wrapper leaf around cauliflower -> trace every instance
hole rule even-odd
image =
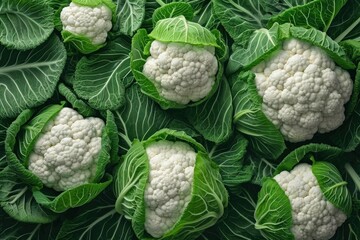
[[[218,168],[208,157],[203,146],[184,133],[164,128],[156,133],[147,140],[140,142],[135,140],[116,173],[115,191],[117,196],[115,207],[117,211],[131,220],[134,231],[139,239],[195,239],[207,228],[215,224],[218,219],[222,216],[228,200],[227,191],[222,183]]]
[[[322,240],[330,239],[335,233],[338,227],[340,227],[351,213],[351,197],[346,185],[347,183],[343,181],[339,172],[334,165],[327,162],[316,162],[312,165],[305,163],[298,164],[290,171],[284,170],[272,178],[265,181],[259,195],[259,199],[255,210],[256,228],[268,239]]]

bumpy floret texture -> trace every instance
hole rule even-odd
[[[52,188],[58,191],[63,191],[92,181],[96,173],[98,158],[101,148],[101,136],[104,123],[101,119],[92,117],[84,119],[81,115],[71,108],[64,107],[53,120],[50,121],[45,127],[37,140],[32,153],[29,158],[29,170],[39,177],[45,186]]]
[[[95,7],[82,6],[71,2],[69,6],[62,9],[60,17],[63,25],[63,29],[72,33],[76,35],[85,36],[91,40],[94,45],[102,44],[106,42],[107,34],[112,28],[112,12],[110,8],[103,4]]]
[[[291,172],[284,171],[274,177],[277,182],[285,192],[289,199],[292,209],[292,215],[293,225],[291,230],[294,235],[296,240],[326,240],[331,238],[335,233],[338,227],[343,224],[347,217],[345,213],[338,209],[331,203],[327,201],[321,190],[316,178],[312,172],[311,165],[304,163],[297,165]]]
[[[170,230],[179,219],[191,199],[192,186],[196,156],[194,149],[189,144],[179,141],[173,142],[166,140],[162,140],[151,144],[145,149],[149,160],[150,169],[148,182],[145,191],[145,230],[154,237],[160,237]]]
[[[316,132],[323,133],[334,130],[342,124],[345,118],[344,113],[344,105],[350,98],[352,91],[353,84],[348,72],[335,65],[334,61],[321,49],[296,39],[289,39],[283,43],[282,49],[274,56],[268,60],[261,63],[253,68],[257,89],[263,100],[262,108],[264,113],[282,133],[285,139],[291,142],[297,142],[311,139]]]
[[[153,82],[159,93],[165,99],[181,104],[188,104],[190,101],[195,102],[200,100],[209,94],[215,82],[216,75],[218,68],[218,63],[215,55],[215,48],[208,46],[204,47],[181,43],[166,43],[155,40],[151,43],[150,52],[151,56],[147,58],[146,62],[143,68],[143,74]]]

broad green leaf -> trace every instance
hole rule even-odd
[[[219,167],[220,173],[222,177],[222,181],[225,186],[233,187],[238,185],[244,182],[249,182],[252,176],[252,171],[249,171],[250,169],[243,166],[244,158],[247,150],[248,142],[240,133],[235,133],[235,135],[226,142],[222,144],[215,144],[209,151],[210,159],[217,163]]]
[[[65,97],[66,101],[70,103],[73,109],[74,109],[80,114],[84,117],[86,117],[95,116],[96,114],[95,110],[90,107],[82,100],[77,98],[77,97],[73,91],[64,84],[62,83],[60,83],[58,87],[58,90],[61,95]]]
[[[70,32],[66,30],[62,30],[61,33],[64,43],[69,43],[70,47],[75,49],[83,54],[89,54],[99,50],[99,49],[103,48],[106,44],[107,43],[102,44],[98,44],[94,45],[90,39],[86,36],[78,35]]]
[[[184,113],[188,120],[194,127],[205,139],[217,143],[221,143],[227,140],[230,136],[232,132],[232,122],[233,110],[231,92],[227,79],[223,78],[216,93],[211,97],[201,104],[191,108],[187,108]]]
[[[133,84],[131,87],[126,90],[126,96],[125,103],[123,108],[119,109],[114,112],[116,121],[120,134],[120,138],[124,140],[120,147],[125,150],[131,146],[131,142],[135,139],[139,139],[141,141],[146,139],[159,130],[163,128],[167,127],[172,119],[169,113],[163,110],[152,100],[141,92],[140,88],[137,84]]]
[[[52,223],[46,224],[42,224],[26,223],[18,221],[8,215],[0,209],[0,220],[1,218],[0,227],[0,238],[5,240],[43,240],[45,235],[47,240],[55,240],[61,225],[61,221],[56,221]]]
[[[346,119],[350,117],[352,117],[351,116],[355,110],[358,103],[360,92],[360,63],[359,61],[355,74],[355,78],[353,82],[353,91],[349,101],[346,105],[345,107],[345,111]],[[359,45],[359,55],[360,53],[360,43]],[[360,55],[359,56],[360,58]]]
[[[20,128],[23,130],[17,136],[18,140],[19,156],[20,161],[26,166],[28,165],[28,159],[33,150],[35,144],[39,136],[47,124],[50,120],[56,117],[56,116],[61,110],[65,106],[61,105],[49,105],[49,106],[41,110],[41,112]]]
[[[326,199],[330,202],[337,208],[343,211],[346,215],[350,216],[352,211],[352,202],[351,195],[347,187],[347,182],[343,181],[339,171],[333,164],[326,162],[321,161],[317,161],[312,164],[312,171],[316,178],[319,184],[320,188],[324,195]]]
[[[116,0],[116,5],[117,5],[115,13],[115,23],[113,29],[113,31],[129,36],[132,36],[135,31],[140,27],[145,16],[145,0]]]
[[[238,131],[248,136],[248,138],[252,150],[262,156],[268,159],[277,159],[286,147],[285,144],[284,139],[280,132],[266,117],[262,111],[261,100],[257,92],[254,81],[254,74],[250,72],[242,72],[239,76],[233,75],[230,80],[230,86],[232,91],[234,111],[234,115],[233,120]]]
[[[205,27],[208,29],[216,29],[220,24],[219,20],[218,19],[215,15],[212,1],[203,1],[203,4],[201,8],[195,12],[195,17],[194,15],[193,21],[198,23],[204,27]]]
[[[276,170],[275,175],[285,170],[290,171],[294,166],[303,161],[309,161],[312,156],[315,160],[332,162],[334,163],[339,162],[339,164],[342,160],[341,155],[342,157],[343,151],[339,148],[324,144],[311,143],[309,144],[300,146],[288,154],[277,167]]]
[[[294,236],[290,230],[292,226],[292,211],[290,201],[286,195],[284,191],[274,179],[268,178],[263,184],[258,196],[258,199],[255,211],[255,220],[256,218],[255,228],[260,231],[262,235],[267,239],[288,240],[293,240]]]
[[[0,118],[13,117],[17,116],[21,111],[27,108],[32,108],[40,105],[53,95],[55,89],[66,60],[66,52],[64,47],[56,35],[52,35],[46,42],[33,50],[25,51],[10,50],[0,45],[0,93]]]
[[[194,16],[194,11],[192,7],[189,3],[183,2],[174,2],[162,6],[154,11],[152,19],[154,27],[158,21],[162,19],[171,18],[183,15],[188,21],[192,21]]]
[[[358,40],[347,40],[340,42],[340,45],[344,48],[346,53],[354,63],[358,63],[360,60],[360,39]]]
[[[90,202],[104,190],[112,181],[112,176],[107,174],[104,181],[99,183],[89,183],[78,186],[60,193],[59,195],[54,195],[54,191],[49,191],[49,196],[47,190],[38,191],[34,191],[33,195],[37,203],[53,211],[53,212],[60,213],[64,212],[68,209],[78,207]]]
[[[274,11],[269,8],[278,4],[271,1],[255,0],[213,0],[215,14],[219,19],[221,23],[232,38],[235,42],[237,44],[245,47],[248,39],[253,32],[258,29],[266,27],[267,23],[271,16]],[[265,10],[269,9],[268,11]]]
[[[177,17],[159,20],[153,30],[148,36],[152,38],[162,42],[175,42],[186,43],[194,45],[209,46],[219,47],[217,43],[217,39],[211,32],[211,31],[201,26],[200,24],[188,21],[184,16],[179,16]]]
[[[315,0],[313,1],[308,1],[308,3],[291,7],[272,17],[267,25],[271,26],[274,22],[283,23],[291,23],[296,26],[313,27],[320,30],[320,31],[327,32],[335,16],[337,15],[339,11],[348,0],[338,0],[334,1],[322,0]]]
[[[11,168],[7,168],[0,173],[0,205],[6,213],[16,220],[24,222],[39,223],[48,223],[53,221],[59,216],[54,213],[38,204],[32,195],[31,187],[23,183],[18,179],[17,174],[10,169]]]
[[[103,4],[105,5],[112,10],[113,14],[115,11],[116,6],[115,3],[111,0],[72,0],[72,2],[77,4],[79,5],[91,7],[95,7],[101,5],[99,4]]]
[[[276,164],[275,164],[263,157],[256,156],[256,155],[251,152],[247,154],[246,159],[246,163],[248,163],[244,166],[248,166],[252,169],[253,175],[251,181],[254,184],[261,186],[265,178],[272,177],[276,169]]]
[[[79,213],[74,218],[65,220],[61,227],[60,231],[57,237],[57,240],[66,240],[70,239],[85,240],[99,239],[116,240],[130,240],[134,239],[134,234],[131,227],[131,223],[126,219],[124,215],[120,215],[116,212],[114,204],[116,200],[111,192],[111,188],[108,188],[90,203],[79,209]]]
[[[5,149],[5,146],[6,132],[12,121],[11,119],[0,119],[0,171],[2,171],[7,165]]]
[[[43,1],[33,0],[2,0],[0,3],[0,43],[10,48],[21,50],[27,50],[36,47],[45,41],[50,35],[54,29],[53,18],[53,9]]]
[[[237,195],[231,195],[229,201],[229,205],[223,218],[213,227],[205,231],[204,235],[207,236],[207,232],[211,232],[212,234],[216,234],[217,239],[210,235],[207,239],[239,240],[251,240],[249,239],[263,240],[265,239],[257,229],[255,229],[255,221],[254,214],[257,201],[258,197],[258,193],[260,190],[259,186],[253,185],[244,185],[238,189]]]
[[[108,46],[99,52],[88,57],[83,57],[78,63],[76,68],[75,77],[73,84],[74,89],[78,96],[88,101],[89,105],[94,108],[100,110],[114,110],[120,107],[124,104],[124,82],[129,78],[133,78],[130,69],[130,42],[125,37],[120,37],[109,43]]]
[[[360,40],[360,0],[347,0],[347,2],[343,8],[339,12],[332,22],[328,31],[327,30],[327,34],[337,42],[347,39],[355,39]]]

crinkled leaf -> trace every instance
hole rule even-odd
[[[99,183],[89,183],[78,186],[60,193],[59,195],[55,195],[53,191],[48,190],[36,191],[33,192],[33,195],[37,203],[57,213],[61,213],[69,209],[81,206],[91,201],[105,189],[112,181],[112,176],[107,174],[104,181]]]
[[[33,196],[31,191],[31,187],[23,183],[18,179],[17,174],[10,169],[11,168],[7,168],[0,173],[0,205],[6,213],[16,220],[24,222],[39,223],[48,223],[53,221],[59,216],[54,213],[38,204],[35,200]],[[0,236],[4,236],[1,233]]]
[[[343,211],[346,215],[350,216],[352,209],[352,202],[351,195],[347,187],[347,182],[343,181],[339,171],[333,164],[326,162],[321,161],[317,161],[312,164],[312,171],[316,178],[319,184],[320,188],[324,195],[326,199],[330,202],[337,208]]]
[[[53,18],[53,9],[43,1],[33,0],[2,0],[0,3],[0,43],[10,48],[21,50],[27,50],[36,47],[45,41],[50,35],[54,29]]]
[[[132,36],[135,31],[140,27],[145,16],[145,0],[117,0],[116,2],[115,23],[113,29],[113,31],[129,36]]]
[[[114,112],[117,126],[118,126],[120,134],[120,138],[122,139],[121,148],[125,150],[132,145],[130,144],[134,139],[145,140],[157,131],[163,128],[167,127],[172,119],[170,115],[159,107],[155,102],[141,92],[140,88],[137,84],[133,84],[131,87],[126,90],[126,95],[125,104],[123,108],[119,109]]]
[[[78,96],[87,100],[90,106],[99,110],[114,110],[120,107],[124,104],[124,81],[129,78],[133,78],[130,69],[130,42],[125,37],[120,37],[106,45],[108,46],[99,52],[88,57],[83,57],[78,63],[76,68],[74,84],[74,89]]]
[[[153,30],[148,36],[152,38],[162,42],[177,42],[186,43],[194,45],[209,46],[219,47],[217,43],[217,39],[211,32],[211,31],[201,26],[200,24],[188,21],[184,16],[177,16],[179,17],[170,18],[159,20]]]
[[[152,19],[154,27],[158,21],[162,19],[171,18],[183,15],[188,21],[192,21],[194,16],[194,11],[192,7],[189,3],[183,2],[174,2],[162,6],[154,11]]]
[[[230,84],[233,98],[234,114],[233,120],[238,131],[248,136],[248,140],[253,151],[268,159],[277,159],[286,147],[285,144],[284,139],[279,130],[267,119],[262,110],[260,97],[257,92],[254,81],[254,74],[250,72],[243,72],[238,76],[235,75],[231,77]]]
[[[255,211],[255,220],[256,218],[255,228],[260,231],[262,235],[267,239],[288,240],[294,239],[294,236],[290,230],[292,226],[292,211],[289,198],[286,195],[284,191],[274,179],[268,178],[263,184],[258,196],[258,199]]]
[[[188,120],[194,127],[205,139],[217,143],[221,143],[227,140],[230,136],[232,132],[232,122],[233,110],[231,92],[229,85],[225,77],[221,82],[217,91],[214,95],[201,104],[191,108],[187,108],[184,113]]]
[[[10,50],[0,45],[0,93],[0,118],[13,117],[17,116],[24,109],[38,106],[44,102],[53,95],[55,89],[66,61],[66,52],[64,46],[56,36],[52,35],[46,42],[33,50],[25,51]]]
[[[114,204],[116,200],[111,191],[111,188],[108,188],[90,203],[79,209],[79,213],[74,218],[65,220],[61,227],[59,235],[57,236],[57,240],[66,240],[70,239],[87,240],[97,239],[118,240],[130,240],[134,239],[134,234],[131,227],[131,223],[126,219],[124,215],[120,215],[116,212]]]

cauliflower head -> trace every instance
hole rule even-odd
[[[149,159],[150,170],[149,177],[145,191],[145,230],[154,237],[162,237],[178,221],[191,199],[192,186],[196,157],[196,153],[190,145],[184,142],[178,141],[174,142],[166,140],[160,140],[149,145],[146,149],[146,153]]]
[[[287,171],[283,171],[274,177],[276,181],[285,192],[289,199],[292,209],[292,218],[293,224],[291,231],[294,235],[296,240],[326,240],[331,238],[335,233],[338,227],[342,225],[347,218],[346,214],[340,210],[336,208],[333,204],[326,200],[312,171],[312,166],[302,162],[289,172]]]
[[[91,40],[92,44],[97,45],[105,43],[106,41],[108,31],[110,31],[112,27],[112,11],[109,7],[104,4],[101,4],[95,7],[85,6],[76,4],[72,2],[70,5],[62,9],[60,16],[61,21],[63,25],[63,29],[76,35],[84,36]]]
[[[259,94],[263,99],[262,108],[264,113],[273,124],[279,128],[285,139],[291,142],[298,142],[311,139],[316,132],[325,133],[334,130],[342,124],[345,118],[344,111],[344,105],[350,98],[352,92],[353,84],[349,73],[341,68],[335,65],[334,61],[321,49],[308,43],[293,38],[283,42],[282,49],[273,57],[259,64],[252,69],[255,74],[255,82]]]
[[[101,149],[101,138],[102,130],[105,125],[102,119],[91,117],[85,119],[77,112],[71,108],[63,107],[56,117],[47,124],[38,138],[35,144],[33,151],[30,155],[28,169],[41,179],[44,185],[57,191],[63,191],[92,181],[96,173],[98,157]]]
[[[195,102],[207,96],[210,92],[215,82],[217,70],[218,70],[218,62],[215,56],[215,48],[211,46],[197,46],[189,44],[172,42],[171,43],[167,43],[155,40],[151,43],[150,52],[151,56],[148,57],[143,68],[143,74],[152,81],[160,95],[165,99],[184,105],[189,103],[190,101]]]

